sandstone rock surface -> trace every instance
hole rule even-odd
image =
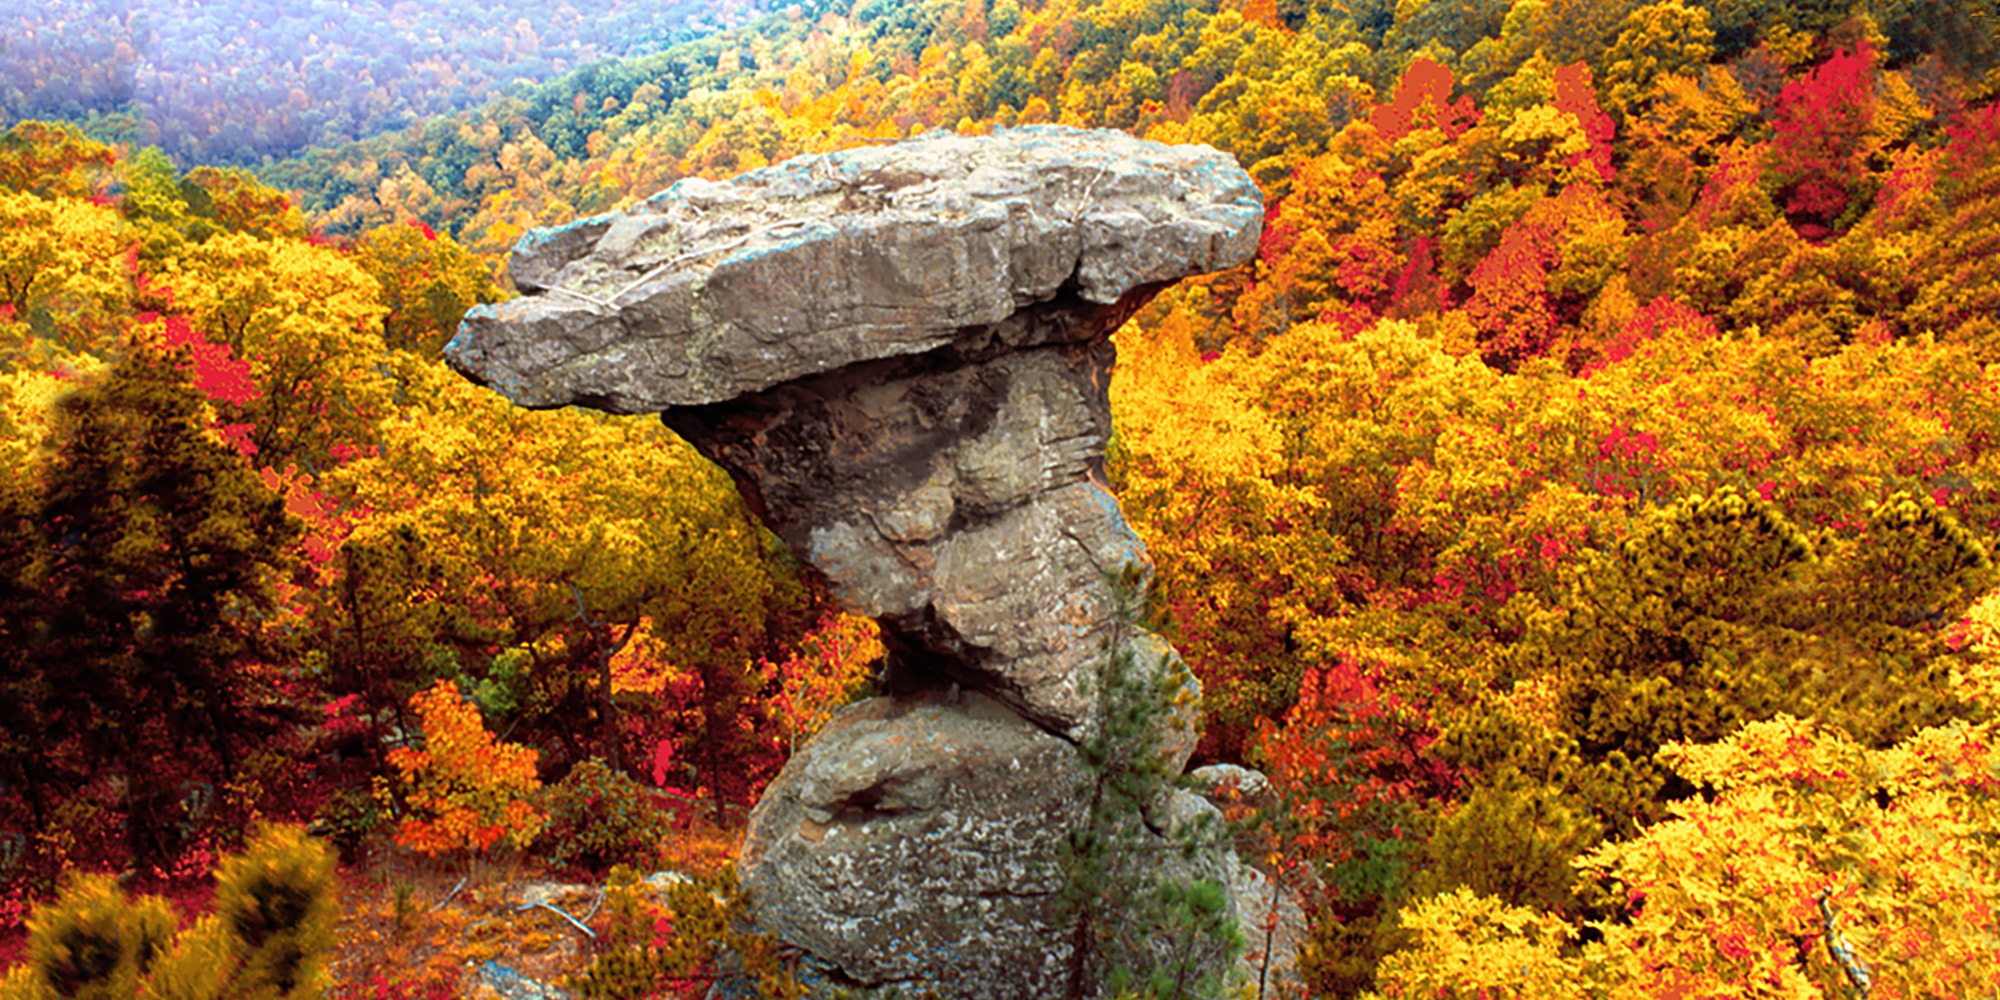
[[[1039,996],[1038,985],[1063,982],[1068,945],[1060,919],[1061,845],[1087,809],[1091,781],[1070,744],[977,692],[961,692],[956,701],[941,692],[905,699],[876,698],[848,710],[793,758],[755,812],[741,862],[762,928],[794,944],[859,984],[899,986],[906,995],[965,995],[963,983],[992,983],[985,995]]]
[[[1263,208],[1260,192],[1234,161],[1208,148],[1147,143],[1119,133],[1032,126],[982,138],[944,134],[788,161],[725,182],[685,179],[630,210],[532,234],[515,249],[509,271],[524,297],[471,311],[446,356],[457,369],[526,406],[586,405],[629,414],[721,402],[856,362],[925,353],[977,330],[1012,346],[1093,339],[1108,331],[1096,318],[1137,290],[1241,263],[1254,254]]]
[[[978,138],[943,135],[793,160],[722,183],[686,180],[630,210],[531,235],[509,264],[524,297],[471,312],[445,354],[453,367],[524,406],[586,405],[617,412],[653,412],[732,475],[755,512],[825,578],[844,605],[883,624],[890,697],[852,708],[790,761],[753,814],[741,866],[760,920],[852,986],[915,985],[953,998],[1058,996],[1067,946],[1056,908],[1053,860],[1078,815],[1086,775],[1076,745],[1099,726],[1098,665],[1122,649],[1138,674],[1180,685],[1157,742],[1173,772],[1192,750],[1199,691],[1169,645],[1120,618],[1148,577],[1144,552],[1103,483],[1113,329],[1168,282],[1246,262],[1256,250],[1262,196],[1232,159],[1204,147],[1168,147],[1113,133],[1036,126]],[[1183,874],[1233,881],[1234,858],[1224,850],[1183,864]],[[1213,809],[1189,796],[1153,811],[1178,814]]]
[[[1037,998],[1061,995],[1073,947],[1063,891],[1068,834],[1087,820],[1096,779],[1069,744],[980,692],[932,692],[901,699],[875,698],[848,708],[791,760],[753,814],[741,862],[762,929],[802,948],[846,985],[894,989],[902,996]],[[1113,868],[1155,877],[1212,879],[1229,888],[1228,909],[1247,931],[1257,915],[1243,907],[1268,903],[1268,882],[1225,850],[1183,856],[1175,836],[1200,823],[1219,832],[1222,819],[1205,799],[1173,790],[1151,817],[1127,816],[1118,832],[1126,858],[1111,859]],[[1174,962],[1177,940],[1123,941],[1125,965]]]

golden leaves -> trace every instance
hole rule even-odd
[[[1631,911],[1626,919],[1595,925],[1600,939],[1576,948],[1567,939],[1577,930],[1552,917],[1459,890],[1417,904],[1403,915],[1414,942],[1380,966],[1383,996],[1460,996],[1482,987],[1520,996],[1591,995],[1744,995],[1806,998],[1840,993],[1846,975],[1829,960],[1823,942],[1827,921],[1816,903],[1824,895],[1847,945],[1874,970],[1877,996],[1968,996],[2000,986],[2000,959],[1992,948],[2000,899],[2000,858],[1987,835],[2000,815],[2000,756],[1993,753],[1994,724],[1935,726],[1885,750],[1868,750],[1834,729],[1782,715],[1712,744],[1670,744],[1660,757],[1709,793],[1676,803],[1671,818],[1626,841],[1600,846],[1577,863],[1623,892]]]
[[[60,335],[66,351],[102,355],[117,345],[105,342],[111,318],[128,303],[133,293],[132,270],[128,256],[134,237],[115,208],[69,197],[47,198],[31,193],[0,189],[0,359],[12,353],[16,339],[34,336],[26,328],[38,312],[45,324],[40,336]]]

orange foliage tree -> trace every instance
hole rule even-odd
[[[529,798],[542,786],[536,774],[537,750],[497,741],[485,728],[478,709],[448,680],[412,697],[410,706],[422,719],[424,747],[399,747],[389,752],[388,761],[398,774],[411,815],[404,820],[395,838],[402,846],[431,855],[458,851],[483,852],[502,842],[517,848],[527,845],[546,819]]]
[[[765,661],[762,677],[769,691],[765,706],[784,733],[788,751],[793,751],[825,726],[835,712],[855,698],[866,686],[873,670],[886,655],[877,626],[872,620],[848,614],[835,614],[802,637],[794,654],[780,662]]]

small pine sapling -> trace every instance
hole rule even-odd
[[[747,896],[730,870],[714,878],[680,880],[664,889],[664,898],[656,900],[653,887],[624,865],[613,868],[605,889],[606,924],[591,965],[567,981],[567,989],[583,1000],[636,1000],[640,998],[726,996],[797,1000],[805,995],[793,968],[772,937],[746,930]]]
[[[1226,833],[1211,815],[1173,823],[1166,805],[1181,782],[1167,747],[1173,715],[1183,710],[1188,688],[1175,660],[1164,656],[1152,671],[1141,668],[1135,641],[1144,581],[1142,569],[1132,565],[1111,582],[1117,612],[1098,679],[1096,724],[1077,749],[1083,763],[1092,773],[1091,798],[1082,822],[1072,830],[1062,858],[1067,873],[1062,896],[1071,924],[1071,950],[1064,996],[1069,1000],[1098,996],[1164,998],[1221,996],[1227,987],[1226,969],[1245,944],[1220,879],[1202,871],[1201,859],[1215,855]]]
[[[296,827],[273,826],[258,831],[245,853],[226,859],[219,868],[216,911],[236,947],[240,962],[235,977],[235,989],[245,996],[300,998],[316,996],[324,991],[338,911],[334,893],[334,852]]]
[[[34,988],[23,996],[55,996],[95,1000],[136,996],[156,960],[167,947],[177,923],[170,906],[158,898],[128,901],[110,876],[94,875],[75,879],[56,902],[40,909],[29,921],[28,966]]]

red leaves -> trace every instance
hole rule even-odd
[[[1306,821],[1295,846],[1338,864],[1352,857],[1361,838],[1399,838],[1405,832],[1399,819],[1409,806],[1450,787],[1455,780],[1446,767],[1425,751],[1437,736],[1427,719],[1393,695],[1383,693],[1370,674],[1354,661],[1344,659],[1323,670],[1309,670],[1301,681],[1299,699],[1280,727],[1263,720],[1257,736],[1257,753],[1296,818]]]
[[[1589,484],[1596,493],[1630,499],[1643,499],[1656,495],[1670,477],[1659,442],[1655,435],[1625,426],[1614,426],[1598,445],[1599,462],[1590,471]]]
[[[327,736],[336,738],[360,736],[371,732],[371,723],[366,717],[367,706],[359,694],[349,694],[325,704],[323,727]]]
[[[1591,71],[1587,64],[1580,62],[1556,69],[1554,76],[1554,107],[1568,113],[1577,119],[1591,145],[1588,153],[1580,154],[1572,163],[1587,161],[1594,167],[1600,180],[1607,183],[1616,178],[1612,163],[1612,145],[1616,130],[1614,120],[1600,108],[1592,83]]]
[[[186,347],[190,356],[190,369],[196,388],[211,401],[241,406],[257,400],[262,394],[253,377],[251,363],[235,357],[227,345],[213,343],[194,330],[183,316],[142,313],[135,319],[142,325],[161,324],[160,343],[168,349]],[[253,446],[242,452],[246,456],[256,452]]]
[[[257,383],[255,367],[249,360],[238,358],[228,345],[208,340],[178,313],[143,312],[134,317],[136,327],[158,327],[152,334],[159,349],[185,351],[194,386],[224,414],[255,402],[265,395]],[[317,566],[329,564],[351,527],[332,499],[315,487],[313,477],[288,464],[283,470],[262,466],[257,472],[267,487],[284,497],[287,512],[305,521],[308,529],[302,540],[308,558]],[[213,428],[236,452],[247,459],[256,457],[259,450],[252,436],[256,428],[250,423],[218,417]],[[140,275],[140,289],[160,303],[171,304],[174,295],[170,286],[149,282]],[[338,460],[358,455],[362,449],[341,443],[331,450]]]
[[[1557,326],[1547,296],[1547,276],[1556,263],[1560,230],[1542,219],[1529,217],[1510,227],[1503,235],[1499,246],[1475,267],[1470,278],[1475,291],[1465,310],[1482,332],[1484,353],[1494,365],[1509,370],[1528,358],[1548,353]]]
[[[1677,334],[1696,341],[1711,339],[1719,334],[1715,322],[1698,310],[1662,296],[1638,310],[1618,334],[1606,343],[1599,345],[1597,357],[1583,367],[1581,373],[1587,375],[1629,358],[1644,345],[1657,341],[1664,335]]]
[[[1281,217],[1282,202],[1274,202],[1266,210],[1263,228],[1259,237],[1258,259],[1268,265],[1276,265],[1291,253],[1298,239],[1298,224]]]
[[[1809,238],[1835,222],[1848,209],[1856,182],[1866,175],[1864,145],[1875,116],[1875,53],[1865,40],[1853,49],[1838,52],[1808,76],[1786,85],[1779,95],[1773,123],[1774,137],[1767,149],[1769,169],[1782,184],[1784,210]]]
[[[1548,354],[1555,341],[1555,335],[1564,318],[1550,290],[1550,276],[1560,266],[1562,252],[1570,232],[1602,208],[1597,195],[1583,186],[1571,186],[1556,198],[1540,203],[1505,231],[1497,248],[1476,265],[1470,277],[1474,292],[1464,309],[1481,332],[1483,353],[1493,365],[1509,370],[1528,358]]]
[[[1630,459],[1651,455],[1658,450],[1658,439],[1650,433],[1631,431],[1623,427],[1614,427],[1599,445],[1600,457]]]
[[[304,521],[307,529],[302,539],[307,556],[315,565],[324,566],[330,563],[353,525],[338,510],[334,501],[315,487],[313,477],[288,464],[282,472],[269,467],[260,468],[257,472],[267,487],[284,497],[287,512]]]
[[[669,769],[674,757],[674,745],[671,740],[661,739],[655,742],[650,768],[650,775],[655,786],[664,787],[669,773]]]
[[[652,934],[651,947],[656,948],[665,948],[671,946],[675,932],[672,912],[663,910],[658,912],[652,924]]]
[[[1946,149],[1952,172],[1968,173],[1990,160],[2000,151],[2000,101],[1984,107],[1965,111],[1946,129],[1949,139]]]
[[[1538,537],[1538,558],[1544,566],[1552,568],[1558,565],[1570,550],[1570,545],[1563,539],[1552,534],[1545,534]]]
[[[1414,304],[1418,309],[1433,311],[1443,309],[1447,292],[1437,275],[1437,237],[1423,234],[1411,242],[1404,265],[1391,282],[1390,300],[1392,305],[1406,307],[1397,312],[1405,315],[1413,310],[1406,308]]]

